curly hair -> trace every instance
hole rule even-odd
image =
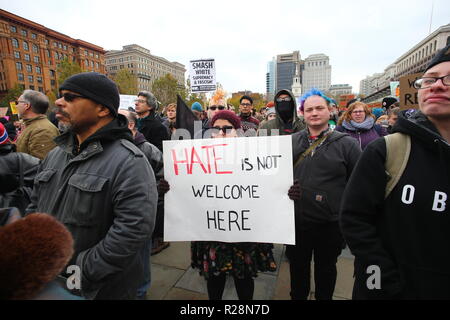
[[[375,117],[371,112],[369,108],[365,103],[358,101],[351,103],[347,109],[344,113],[340,118],[338,122],[338,125],[340,125],[344,122],[342,121],[346,121],[348,122],[352,120],[352,113],[354,109],[360,106],[362,106],[364,110],[365,114],[365,117],[370,116],[374,118],[375,120]]]

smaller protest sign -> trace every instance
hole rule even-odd
[[[123,109],[128,110],[129,107],[135,108],[135,101],[137,98],[137,96],[135,95],[120,95],[120,102],[119,109]]]
[[[400,107],[403,111],[403,109],[419,109],[418,96],[418,90],[414,88],[413,84],[415,80],[421,77],[423,73],[415,73],[417,74],[412,74],[404,76],[399,79],[400,85]]]
[[[194,60],[190,61],[190,80],[191,90],[193,93],[202,92],[208,92],[216,90],[216,82],[215,59],[206,59],[204,60]]]

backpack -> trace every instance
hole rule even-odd
[[[410,155],[411,147],[411,140],[410,136],[402,133],[398,133],[391,134],[384,137],[386,144],[386,156],[385,169],[389,179],[386,186],[385,193],[385,199],[387,198],[396,185],[400,179],[406,167]]]

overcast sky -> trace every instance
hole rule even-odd
[[[270,1],[258,0],[189,1],[87,0],[68,1],[40,0],[0,0],[1,8],[77,39],[81,39],[102,47],[106,50],[120,50],[122,46],[135,43],[149,49],[152,54],[184,64],[188,73],[190,60],[213,57],[216,61],[216,77],[228,93],[244,90],[265,93],[265,77],[268,62],[275,55],[299,50],[303,60],[310,54],[323,53],[329,56],[332,67],[332,84],[349,83],[355,92],[359,92],[359,81],[369,75],[381,71],[429,34],[432,0],[378,0],[374,1],[274,0]],[[450,0],[434,0],[431,33],[443,25],[450,23]]]

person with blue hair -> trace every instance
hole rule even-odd
[[[294,200],[295,216],[295,245],[288,245],[286,251],[290,265],[291,299],[296,300],[306,300],[310,295],[311,261],[314,255],[314,268],[315,296],[316,300],[331,300],[335,287],[337,275],[336,263],[343,246],[343,241],[338,222],[338,214],[342,195],[350,175],[362,151],[355,140],[349,136],[331,129],[329,123],[331,112],[331,99],[315,88],[304,94],[300,100],[301,108],[307,128],[292,135],[293,172],[294,182],[288,193],[290,199]]]

